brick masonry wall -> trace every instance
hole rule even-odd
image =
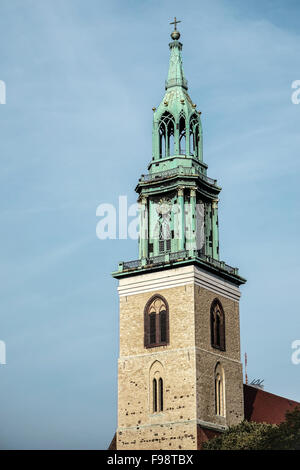
[[[223,426],[230,426],[238,423],[243,420],[244,416],[243,393],[243,388],[242,367],[240,363],[231,361],[227,359],[222,358],[222,356],[217,357],[211,354],[201,351],[197,351],[196,367],[197,373],[197,415],[199,420]],[[219,362],[223,368],[225,379],[225,404],[226,416],[216,416],[215,411],[215,392],[214,373],[216,365]]]
[[[197,427],[195,423],[176,423],[168,425],[152,426],[142,428],[123,431],[124,430],[118,430],[117,445],[117,449],[122,450],[197,450]]]
[[[196,358],[197,382],[197,413],[198,419],[212,423],[228,426],[236,424],[243,420],[244,416],[243,391],[243,383],[242,366],[240,362],[240,336],[239,307],[238,302],[195,285],[195,337],[197,349]],[[224,308],[225,320],[226,350],[220,351],[211,346],[210,319],[210,308],[214,298],[218,298]],[[226,417],[216,416],[215,411],[215,394],[214,373],[217,363],[220,363],[224,371],[225,381],[225,401]]]
[[[217,298],[223,306],[225,318],[226,351],[222,352],[222,356],[225,357],[240,361],[240,331],[239,310],[239,306],[238,302],[199,286],[195,286],[194,292],[195,296],[195,338],[196,346],[211,352],[214,353],[219,352],[211,346],[210,312],[210,310],[213,300]]]
[[[238,423],[243,417],[242,367],[240,361],[239,322],[238,302],[223,297],[195,284],[186,285],[120,297],[120,347],[118,391],[118,416],[117,449],[184,449],[191,450],[197,448],[197,420],[224,425]],[[167,300],[169,307],[169,327],[170,343],[166,346],[144,349],[144,309],[147,302],[154,294],[160,294]],[[216,351],[210,344],[210,305],[217,296],[221,302],[225,311],[226,333],[226,352]],[[226,418],[215,416],[214,381],[214,370],[219,360],[225,372],[226,402]],[[153,415],[151,389],[151,371],[156,360],[158,369],[162,372],[164,383],[164,412]]]
[[[171,288],[122,297],[120,299],[120,357],[147,353],[144,347],[144,309],[147,302],[154,294],[160,294],[165,297],[169,305],[170,344],[165,347],[152,348],[148,354],[174,349],[190,347],[195,345],[194,304],[194,285],[189,285]]]
[[[118,449],[179,449],[193,449],[197,448],[196,415],[195,367],[196,359],[194,345],[194,285],[188,285],[155,291],[155,294],[160,294],[166,298],[169,306],[169,345],[146,349],[144,347],[144,309],[146,304],[153,292],[121,297],[120,302],[120,345],[118,399]],[[151,368],[157,360],[163,372],[164,388],[164,413],[153,414],[151,392]]]
[[[136,358],[129,361],[119,360],[119,427],[128,427],[178,421],[188,421],[196,418],[195,363],[195,355],[194,351],[171,351],[152,355],[152,354]],[[164,409],[163,413],[153,414],[152,405],[152,399],[150,391],[151,382],[150,369],[156,360],[162,365],[164,385]]]

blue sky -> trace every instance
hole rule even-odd
[[[137,258],[137,242],[129,240],[100,241],[96,237],[96,207],[103,202],[117,204],[119,195],[128,195],[129,202],[135,202],[134,187],[141,173],[145,173],[151,157],[152,107],[158,105],[163,96],[168,66],[169,21],[176,15],[181,21],[184,66],[191,97],[201,111],[204,134],[204,159],[209,166],[208,175],[216,179],[223,188],[220,199],[220,238],[221,258],[231,265],[240,267],[240,273],[248,279],[241,301],[241,352],[248,352],[248,374],[251,378],[264,378],[266,390],[300,401],[300,367],[291,363],[291,342],[300,338],[298,297],[299,279],[299,189],[300,107],[291,103],[291,83],[300,78],[299,62],[300,36],[299,32],[300,6],[298,1],[180,0],[86,0],[0,0],[0,77],[7,85],[7,105],[0,105],[0,201],[1,229],[0,338],[7,344],[7,365],[0,367],[0,447],[6,449],[20,448],[100,449],[108,447],[116,426],[118,332],[117,282],[110,275],[119,261]]]

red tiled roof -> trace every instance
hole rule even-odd
[[[284,421],[286,412],[293,410],[296,406],[300,407],[300,403],[288,399],[277,395],[275,395],[258,388],[244,384],[244,405],[245,419],[249,421],[270,423],[271,424],[278,424]]]

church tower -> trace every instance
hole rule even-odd
[[[216,181],[207,176],[207,166],[203,161],[203,144],[200,112],[190,97],[182,63],[182,45],[175,17],[170,45],[170,62],[164,97],[157,109],[153,107],[153,138],[152,159],[148,167],[148,174],[142,175],[136,187],[140,209],[139,260],[119,263],[119,270],[112,275],[119,281],[120,315],[120,349],[118,365],[118,413],[117,450],[156,449],[164,450],[179,449],[194,450],[200,447],[203,440],[243,420],[244,416],[242,366],[240,361],[239,288],[245,281],[234,268],[219,260],[218,196],[221,190]]]

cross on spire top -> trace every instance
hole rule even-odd
[[[176,17],[174,17],[174,22],[171,22],[170,25],[173,25],[174,23],[174,30],[177,31],[177,24],[181,22],[181,21],[176,19]]]
[[[171,34],[171,38],[174,40],[178,40],[180,38],[180,34],[178,30],[177,29],[177,24],[181,22],[182,21],[177,20],[177,18],[175,17],[173,22],[170,23],[170,25],[174,25],[174,30]]]

